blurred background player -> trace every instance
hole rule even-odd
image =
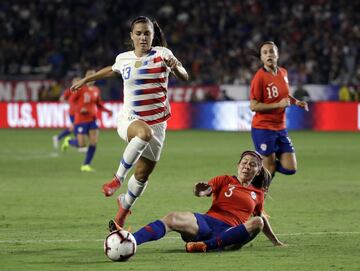
[[[203,252],[226,248],[233,245],[238,248],[255,238],[261,230],[275,246],[284,246],[285,244],[280,241],[274,233],[266,217],[262,215],[264,200],[264,190],[266,190],[271,177],[270,173],[262,166],[262,157],[256,151],[246,151],[241,154],[237,167],[237,176],[224,175],[215,177],[208,182],[200,182],[194,185],[194,194],[199,197],[209,196],[213,196],[212,207],[204,214],[189,212],[172,212],[168,214],[163,218],[150,223],[133,234],[138,245],[143,243],[160,239],[170,232],[175,231],[181,234],[183,240],[187,242],[186,247],[187,252]],[[111,231],[121,228],[117,224],[110,220],[109,229]]]
[[[87,76],[73,85],[70,89],[77,90],[89,82],[121,74],[124,86],[124,99],[123,110],[119,114],[117,130],[120,137],[128,143],[124,151],[117,171],[112,180],[102,186],[105,196],[111,196],[123,183],[129,170],[135,165],[134,174],[130,177],[126,194],[120,195],[117,199],[119,209],[115,219],[117,223],[123,226],[126,218],[137,198],[142,194],[146,187],[148,179],[160,157],[163,146],[167,124],[167,119],[171,116],[167,90],[168,78],[171,71],[180,80],[188,81],[188,75],[181,63],[166,46],[167,46],[163,33],[156,21],[152,21],[148,18],[142,16],[134,19],[131,24],[130,36],[134,49],[120,54],[116,58],[115,64],[104,68],[91,76]]]
[[[74,128],[75,108],[75,104],[70,98],[71,94],[72,96],[72,92],[69,88],[64,91],[64,93],[59,97],[60,102],[66,102],[69,104],[69,108],[68,112],[70,121],[70,126],[62,131],[57,135],[54,135],[52,139],[53,141],[53,147],[57,150],[59,147],[59,142],[65,137],[73,133]],[[72,85],[73,84],[79,80],[80,80],[80,77],[74,77],[72,81]]]
[[[80,170],[84,172],[90,172],[94,170],[90,165],[93,159],[96,149],[96,145],[98,141],[98,133],[97,116],[98,108],[106,112],[112,117],[112,111],[104,107],[101,102],[100,89],[89,82],[88,84],[83,86],[76,92],[71,95],[70,102],[75,104],[75,116],[74,125],[75,123],[74,131],[77,138],[73,139],[69,136],[65,138],[61,148],[63,152],[70,146],[77,148],[84,148],[86,145],[86,140],[88,140],[88,146],[83,164],[81,166]],[[94,70],[88,70],[85,76],[90,76],[96,73]]]
[[[252,138],[256,151],[260,153],[264,159],[264,167],[268,169],[273,177],[276,171],[289,175],[295,174],[297,167],[297,163],[294,148],[286,129],[285,116],[285,108],[293,104],[303,108],[308,111],[308,104],[304,101],[300,101],[289,95],[289,84],[287,74],[287,70],[277,65],[279,56],[278,52],[278,48],[273,41],[267,41],[262,44],[259,51],[260,59],[264,66],[256,72],[251,83],[250,98],[250,107],[252,111],[256,112],[253,118],[251,130]]]

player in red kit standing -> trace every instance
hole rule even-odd
[[[88,139],[88,146],[84,161],[81,166],[80,170],[84,172],[90,172],[94,170],[90,165],[93,159],[96,149],[96,145],[98,141],[98,133],[97,116],[98,108],[112,115],[112,111],[109,110],[102,105],[101,100],[100,92],[99,88],[90,83],[82,87],[75,93],[71,95],[70,101],[76,104],[75,116],[74,125],[75,123],[74,132],[77,138],[73,139],[69,137],[65,138],[62,146],[62,150],[66,150],[70,146],[77,148],[84,148],[86,144],[86,139]],[[88,76],[95,73],[95,70],[90,70],[85,74]]]
[[[74,126],[75,112],[75,105],[70,98],[72,94],[72,91],[68,87],[61,96],[59,100],[64,103],[64,102],[68,102],[69,106],[69,110],[68,111],[70,122],[70,126],[62,131],[57,135],[54,135],[52,139],[53,139],[53,147],[57,150],[59,146],[59,142],[64,138],[72,133],[73,133]],[[75,77],[71,80],[73,84],[81,78],[79,77]]]
[[[274,233],[266,217],[262,214],[264,201],[264,193],[271,178],[270,174],[262,165],[262,158],[256,151],[245,151],[241,155],[237,168],[237,176],[224,175],[213,178],[208,182],[200,182],[195,185],[194,190],[194,194],[199,197],[213,195],[213,200],[210,209],[204,214],[189,212],[172,212],[168,214],[163,218],[150,223],[133,234],[138,245],[143,243],[160,239],[170,232],[175,231],[181,234],[182,238],[186,242],[186,252],[204,252],[226,248],[234,245],[239,248],[253,239],[261,230],[275,246],[284,246],[285,244],[280,241]],[[110,231],[121,229],[114,221],[110,221],[109,226]]]
[[[287,70],[277,65],[279,56],[277,47],[273,41],[266,41],[260,47],[260,58],[264,66],[258,70],[251,83],[250,98],[250,109],[255,112],[252,122],[251,134],[256,151],[262,155],[264,160],[264,167],[268,169],[273,177],[276,171],[288,175],[296,174],[297,164],[294,148],[286,129],[285,116],[285,108],[293,104],[303,108],[308,111],[308,105],[305,101],[300,101],[289,95],[289,84],[287,76]]]

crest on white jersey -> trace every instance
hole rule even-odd
[[[142,61],[136,61],[134,66],[136,67],[134,68],[138,68],[142,66]]]

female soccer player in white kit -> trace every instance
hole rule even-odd
[[[169,49],[165,48],[166,44],[163,33],[157,23],[144,16],[140,16],[134,19],[131,24],[130,36],[135,50],[125,52],[118,55],[114,65],[103,68],[94,74],[83,78],[70,88],[75,91],[88,82],[114,76],[121,74],[124,84],[124,99],[123,110],[118,114],[117,130],[120,137],[128,142],[116,173],[111,181],[103,185],[104,196],[111,196],[123,183],[129,170],[135,165],[134,174],[129,178],[127,194],[122,194],[116,199],[119,207],[115,220],[119,225],[123,226],[132,206],[145,189],[148,179],[160,157],[165,137],[166,122],[171,115],[167,92],[168,77],[171,71],[179,80],[188,80],[188,75],[185,69]]]

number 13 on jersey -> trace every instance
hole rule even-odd
[[[129,79],[131,70],[131,67],[127,67],[123,68],[122,73],[124,81],[125,80]]]

